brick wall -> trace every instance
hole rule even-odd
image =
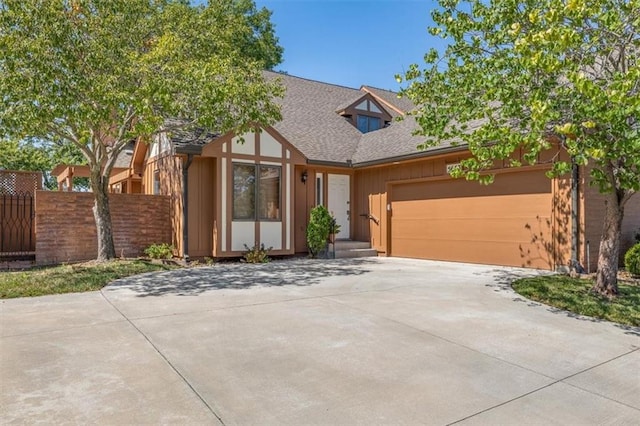
[[[93,205],[93,193],[69,192],[37,191],[35,199],[36,210],[36,263],[47,264],[95,259],[97,253],[97,243],[95,222],[92,209]],[[110,204],[113,226],[114,242],[117,256],[133,257],[141,255],[144,248],[154,243],[171,243],[170,197],[139,194],[110,194]]]

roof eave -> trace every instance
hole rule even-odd
[[[183,146],[175,146],[174,150],[176,154],[195,155],[200,155],[202,154],[203,146],[201,145],[185,145]]]
[[[315,165],[331,167],[345,167],[350,168],[353,166],[350,160],[348,160],[344,162],[333,161],[319,160],[308,159],[307,164],[311,165]]]
[[[433,156],[464,151],[468,149],[468,145],[458,145],[454,146],[450,146],[429,150],[417,152],[415,153],[383,158],[374,160],[360,162],[352,164],[354,168],[361,168],[371,166],[381,165],[391,163]]]

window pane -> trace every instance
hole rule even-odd
[[[357,118],[357,127],[360,132],[365,133],[368,131],[368,116],[358,115]]]
[[[321,173],[317,173],[316,176],[316,206],[321,205],[323,205],[323,176]]]
[[[355,107],[357,109],[366,111],[368,110],[367,105],[367,100],[366,100],[362,102]]]
[[[362,133],[366,133],[372,131],[377,130],[381,128],[381,119],[377,117],[362,115],[357,115],[357,127]]]
[[[233,164],[233,180],[234,184],[233,193],[233,219],[255,219],[255,174],[256,166],[247,164]]]
[[[368,117],[369,119],[369,126],[368,131],[372,131],[380,129],[380,122],[381,122],[380,118],[374,117]]]
[[[160,180],[160,174],[159,170],[155,169],[153,176],[153,194],[157,195],[161,193]]]
[[[261,166],[260,169],[259,192],[259,218],[262,219],[276,220],[280,219],[280,184],[281,168],[276,166]]]

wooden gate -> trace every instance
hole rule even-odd
[[[36,190],[41,188],[42,176],[40,172],[0,171],[0,260],[18,260],[35,259],[35,203],[34,198]]]

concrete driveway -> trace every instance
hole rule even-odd
[[[508,268],[387,258],[327,261],[296,260],[262,265],[221,264],[208,268],[158,273],[117,281],[100,292],[0,301],[0,423],[198,424],[637,424],[640,417],[640,330],[571,316],[520,298],[507,285],[514,277],[535,272]]]

